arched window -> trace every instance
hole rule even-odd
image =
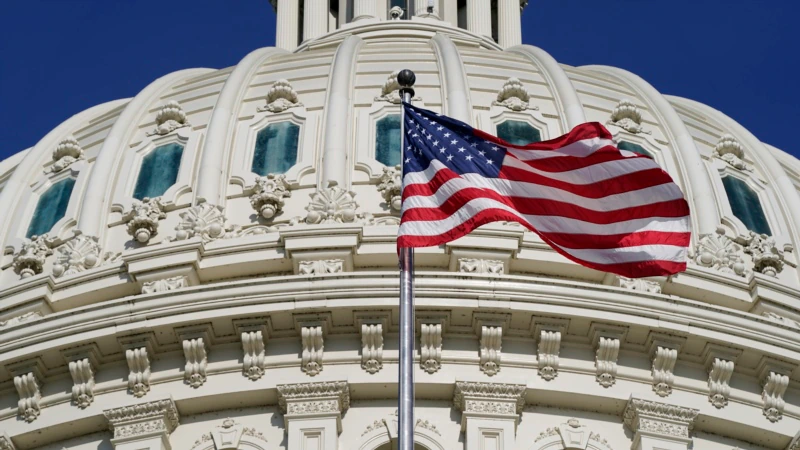
[[[289,121],[285,121],[271,124],[258,132],[256,139],[255,150],[252,165],[252,172],[265,177],[269,173],[278,174],[284,174],[296,163],[299,143],[300,127],[296,124]]]
[[[146,198],[152,198],[161,196],[176,182],[179,170],[184,147],[177,143],[172,143],[160,146],[150,152],[143,159],[134,191],[133,197],[140,200]]]
[[[376,159],[383,164],[387,166],[395,166],[400,164],[401,152],[401,119],[400,115],[389,115],[380,119],[376,122],[376,136],[375,149]]]
[[[771,231],[757,194],[743,181],[737,178],[730,176],[726,176],[721,179],[733,213],[748,229],[757,233],[770,235]]]
[[[76,179],[68,178],[58,182],[53,185],[40,197],[26,234],[28,238],[49,232],[56,223],[64,217]]]
[[[620,141],[618,145],[618,149],[636,153],[642,155],[650,157],[651,159],[655,159],[654,155],[648,151],[640,145],[626,141]]]
[[[540,131],[528,123],[526,122],[514,120],[507,120],[497,125],[497,129],[498,137],[511,144],[523,146],[532,143],[541,141],[541,135]]]

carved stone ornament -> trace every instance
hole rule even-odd
[[[126,360],[129,368],[128,383],[129,392],[137,398],[143,397],[150,389],[150,379],[151,373],[149,356],[147,346],[142,343],[141,345],[131,345],[125,351]]]
[[[374,101],[379,102],[386,102],[399,105],[403,102],[399,92],[401,87],[396,79],[400,71],[394,71],[389,76],[385,82],[381,90],[381,95],[374,98]],[[411,101],[421,101],[421,98],[414,96]],[[402,16],[402,9],[401,11],[400,10]]]
[[[530,95],[518,78],[510,77],[504,84],[500,91],[498,92],[496,100],[492,102],[492,106],[499,106],[504,107],[512,111],[518,112],[528,110],[539,110],[538,106],[530,105]]]
[[[343,381],[329,382],[302,383],[277,386],[278,394],[278,403],[281,411],[288,415],[324,413],[336,413],[340,414],[346,411],[350,405],[350,394],[348,382]]]
[[[206,337],[188,337],[182,340],[183,349],[186,362],[184,370],[184,380],[186,384],[196,389],[203,385],[207,378],[206,372],[208,362],[207,358],[208,352],[208,345]]]
[[[513,415],[521,413],[525,403],[524,395],[527,387],[522,384],[513,384],[457,381],[454,393],[453,403],[455,407],[463,412],[473,412],[508,415]]]
[[[730,381],[734,368],[734,362],[732,361],[720,358],[713,358],[710,368],[708,381],[709,391],[709,402],[718,409],[725,407],[728,403],[728,399],[730,394]]]
[[[323,368],[322,363],[324,348],[324,340],[322,326],[315,325],[311,326],[301,326],[301,333],[302,350],[301,359],[301,370],[310,376],[314,376],[320,373]]]
[[[458,261],[459,272],[468,273],[473,273],[497,275],[502,275],[504,272],[504,266],[502,261],[498,260],[494,260],[470,258],[459,258]]]
[[[383,336],[383,323],[361,323],[362,353],[361,365],[364,370],[371,374],[375,374],[382,368],[384,339]]]
[[[0,450],[16,450],[16,448],[13,442],[9,436],[4,432],[0,432]]]
[[[353,199],[355,193],[336,186],[331,186],[325,189],[320,189],[311,195],[311,203],[305,208],[308,212],[305,220],[309,224],[351,223],[355,221],[358,205]]]
[[[629,278],[621,276],[617,276],[615,282],[616,286],[631,290],[656,294],[661,294],[661,286],[658,282],[637,278]]]
[[[424,322],[421,326],[420,366],[423,370],[430,374],[437,372],[441,368],[442,348],[442,323],[424,324]]]
[[[643,133],[646,134],[651,134],[651,131],[645,131],[642,126],[642,116],[640,110],[632,101],[623,98],[612,111],[610,119],[607,123],[609,125],[613,125],[633,134]]]
[[[330,259],[328,260],[302,261],[298,262],[298,273],[301,275],[318,275],[325,274],[340,273],[344,271],[344,260],[340,259]]]
[[[258,176],[250,199],[251,205],[259,215],[265,219],[271,219],[282,212],[285,203],[284,199],[291,196],[290,185],[286,180],[286,176],[282,174],[277,175],[273,174],[269,174],[265,177]]]
[[[758,234],[750,230],[744,248],[745,253],[751,255],[753,263],[753,267],[755,271],[775,278],[782,270],[784,266],[784,253],[776,244],[774,238],[765,234]]]
[[[743,247],[727,237],[723,228],[717,228],[716,233],[702,236],[695,248],[692,257],[698,265],[714,269],[726,274],[742,277],[747,277],[750,272],[745,263]]]
[[[736,169],[744,171],[751,171],[753,170],[752,166],[744,161],[744,157],[745,153],[744,148],[738,140],[729,134],[725,134],[720,139],[716,145],[712,153],[712,156],[720,159]]]
[[[266,101],[268,105],[256,108],[258,112],[266,112],[279,113],[295,107],[300,107],[304,105],[299,100],[297,93],[286,79],[282,79],[275,82],[268,92]]]
[[[54,162],[49,171],[53,173],[57,173],[65,169],[77,161],[85,159],[84,151],[75,137],[71,135],[69,135],[57,144],[52,156]]]
[[[672,405],[635,398],[630,398],[623,415],[623,421],[635,434],[641,431],[687,439],[690,438],[690,432],[699,413],[699,410]]]
[[[156,235],[158,231],[158,222],[166,217],[163,205],[160,198],[145,198],[142,200],[133,200],[131,210],[124,216],[127,223],[127,233],[140,243],[147,243],[151,237]]]
[[[673,372],[677,359],[678,351],[677,349],[656,345],[653,357],[652,367],[653,385],[653,391],[661,397],[665,397],[671,394],[674,381],[674,376]]]
[[[502,326],[481,325],[480,348],[480,369],[489,376],[493,376],[500,371],[501,355],[502,333]]]
[[[100,267],[103,263],[112,261],[118,256],[111,253],[107,253],[103,254],[99,245],[97,237],[83,235],[79,235],[56,248],[55,253],[55,261],[53,265],[52,272],[55,277],[67,276],[79,273],[96,267]]]
[[[210,448],[211,444],[215,450],[234,450],[240,448],[240,442],[244,440],[254,439],[266,444],[267,440],[262,433],[253,428],[245,427],[231,419],[227,418],[218,426],[214,428],[211,432],[204,434],[194,442],[192,449],[201,449]],[[264,448],[264,445],[257,445],[256,448]]]
[[[143,282],[141,294],[148,294],[171,291],[180,289],[190,286],[188,276],[182,275],[153,281]]]
[[[555,330],[551,330],[541,329],[539,337],[537,361],[538,359],[538,373],[545,381],[550,381],[557,377],[559,365],[559,357],[561,338],[561,331]]]
[[[106,410],[104,414],[114,434],[115,439],[161,434],[168,436],[179,424],[179,414],[173,399],[163,399],[150,402]]]
[[[33,236],[31,240],[26,240],[22,245],[19,251],[13,256],[13,263],[14,271],[23,279],[42,273],[46,258],[53,253],[52,246],[53,242],[47,234],[39,236]]]
[[[551,427],[540,433],[534,442],[545,441],[541,443],[539,448],[561,448],[573,450],[581,449],[604,450],[609,449],[607,441],[596,434],[589,431],[588,427],[575,418],[569,418],[566,423],[563,423],[556,427]],[[595,441],[590,444],[590,441]]]
[[[0,329],[5,327],[9,327],[15,325],[38,319],[44,316],[38,311],[30,311],[25,313],[18,316],[13,317],[4,321],[0,321]]]
[[[762,311],[762,316],[781,322],[782,324],[790,326],[796,328],[800,328],[800,322],[794,320],[790,318],[782,316],[774,312],[770,311]],[[0,323],[0,327],[2,327],[2,323]]]
[[[778,421],[782,418],[785,406],[785,402],[783,397],[788,387],[789,379],[787,375],[774,371],[768,370],[763,381],[762,399],[763,403],[763,413],[766,418],[773,423]]]
[[[68,366],[71,377],[73,381],[72,394],[72,400],[79,408],[84,409],[91,405],[94,399],[94,392],[95,382],[94,375],[96,368],[96,361],[91,355],[86,353],[78,355],[73,355],[70,359]]]
[[[617,371],[617,363],[620,346],[620,339],[615,337],[605,336],[599,336],[596,347],[596,357],[595,361],[596,371],[596,379],[600,385],[606,388],[613,386],[615,384]]]
[[[17,392],[19,396],[18,407],[18,413],[21,418],[27,422],[32,422],[38,418],[41,410],[39,403],[41,399],[40,382],[41,377],[38,374],[38,370],[29,370],[16,373],[13,380]]]
[[[147,133],[147,136],[160,135],[166,135],[179,128],[190,126],[190,124],[185,113],[180,105],[177,101],[171,101],[161,107],[156,116],[156,128],[153,130]]]
[[[205,242],[207,242],[224,237],[226,230],[226,220],[224,214],[224,207],[212,205],[208,203],[202,203],[188,209],[180,214],[181,220],[175,229],[176,231],[175,240],[183,240],[198,236]]]
[[[241,331],[241,339],[244,353],[243,362],[243,374],[249,379],[255,381],[261,378],[264,373],[266,365],[266,359],[264,337],[262,329],[247,329]]]
[[[388,205],[392,211],[399,212],[401,209],[402,200],[401,195],[402,187],[401,170],[399,165],[394,167],[384,167],[380,182],[377,187],[387,205]]]

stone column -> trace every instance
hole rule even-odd
[[[364,19],[372,19],[377,17],[376,0],[354,0],[354,16],[353,21]]]
[[[332,382],[304,383],[277,386],[279,406],[284,414],[285,426],[288,436],[288,448],[293,449],[320,450],[338,450],[338,436],[341,431],[341,416],[349,407],[350,398],[348,384],[344,381]]]
[[[297,47],[299,39],[298,38],[299,0],[278,0],[277,9],[276,40],[276,47],[284,49],[288,51],[292,51]]]
[[[476,382],[456,382],[453,405],[462,412],[461,429],[466,435],[466,450],[501,449],[510,449],[515,448],[515,436],[516,428],[524,403],[526,385]]]
[[[115,450],[171,450],[169,439],[170,434],[179,425],[179,415],[173,399],[169,398],[129,406],[105,410],[104,414],[114,434],[111,442]]]
[[[329,10],[327,0],[305,0],[304,4],[303,41],[314,39],[327,33],[328,18]]]
[[[467,0],[467,30],[476,34],[491,37],[491,5],[490,0]]]
[[[631,397],[623,414],[624,423],[634,434],[631,450],[688,450],[692,444],[690,433],[699,411],[695,409],[645,400]]]
[[[521,35],[521,8],[519,0],[498,0],[498,44],[503,48],[508,48],[522,44]]]

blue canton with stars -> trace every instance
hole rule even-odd
[[[404,103],[405,113],[405,129],[403,159],[403,167],[404,173],[423,171],[429,166],[432,160],[437,160],[458,174],[474,173],[487,177],[497,178],[506,154],[506,148],[475,136],[472,127],[460,121]]]

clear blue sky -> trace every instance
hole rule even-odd
[[[251,50],[274,44],[274,14],[267,0],[0,0],[0,159],[31,146],[62,121],[88,107],[114,99],[133,96],[154,79],[172,71],[193,67],[221,68],[234,65]],[[762,140],[800,157],[800,146],[793,134],[800,124],[800,39],[797,32],[800,1],[789,0],[531,0],[523,15],[523,42],[543,48],[561,62],[573,65],[602,64],[624,68],[642,76],[660,91],[701,101],[732,116]]]

